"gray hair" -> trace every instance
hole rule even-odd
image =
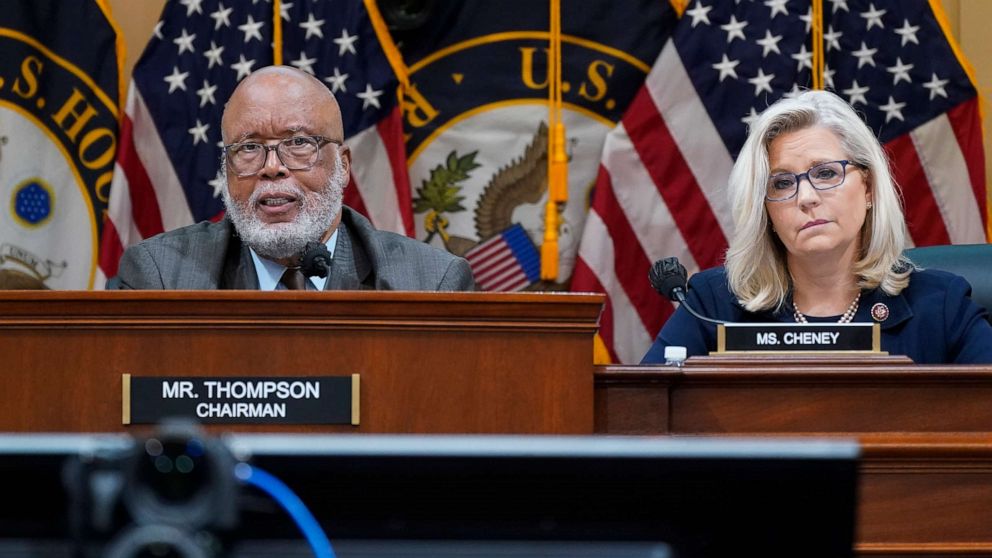
[[[726,268],[729,287],[743,307],[751,312],[771,310],[782,306],[789,292],[791,281],[786,262],[785,248],[771,230],[770,222],[765,206],[765,197],[769,168],[768,147],[775,138],[787,133],[814,127],[822,127],[834,133],[844,149],[846,158],[864,168],[867,185],[872,195],[873,208],[868,212],[861,234],[861,248],[852,270],[858,277],[858,286],[863,289],[881,288],[888,295],[898,295],[908,284],[912,265],[902,255],[908,236],[899,193],[890,172],[887,157],[875,136],[850,105],[834,94],[826,91],[807,91],[792,99],[782,99],[768,108],[756,119],[729,177],[729,193],[735,227],[726,256]]]

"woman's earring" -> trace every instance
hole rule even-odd
[[[868,201],[866,206],[867,210],[871,210],[873,206],[872,202],[870,201]]]

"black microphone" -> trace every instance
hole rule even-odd
[[[332,256],[324,243],[312,241],[307,243],[300,259],[300,270],[306,277],[327,277],[329,270]]]
[[[698,319],[715,324],[723,324],[727,322],[705,317],[696,312],[687,302],[686,297],[687,271],[675,256],[656,261],[649,271],[649,280],[653,288],[660,294],[672,301],[680,303],[689,313]]]

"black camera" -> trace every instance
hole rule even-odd
[[[238,483],[234,475],[235,459],[223,443],[207,436],[192,423],[166,423],[149,436],[136,438],[118,448],[104,448],[74,457],[65,464],[64,479],[70,501],[69,527],[78,555],[114,558],[135,558],[144,556],[193,558],[223,556],[227,546],[226,538],[238,524]]]

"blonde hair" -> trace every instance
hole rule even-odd
[[[835,94],[824,91],[807,91],[794,98],[780,100],[764,111],[755,122],[732,170],[729,180],[729,193],[735,227],[726,256],[726,269],[729,287],[746,310],[753,312],[777,309],[785,302],[791,287],[784,246],[771,229],[765,205],[765,197],[769,168],[768,146],[780,135],[813,127],[822,127],[834,133],[841,143],[847,159],[863,167],[873,206],[868,212],[861,233],[861,249],[851,271],[857,275],[859,287],[863,289],[881,288],[888,295],[897,295],[908,285],[912,264],[902,256],[908,236],[899,193],[890,172],[886,155],[873,133],[850,106]]]

